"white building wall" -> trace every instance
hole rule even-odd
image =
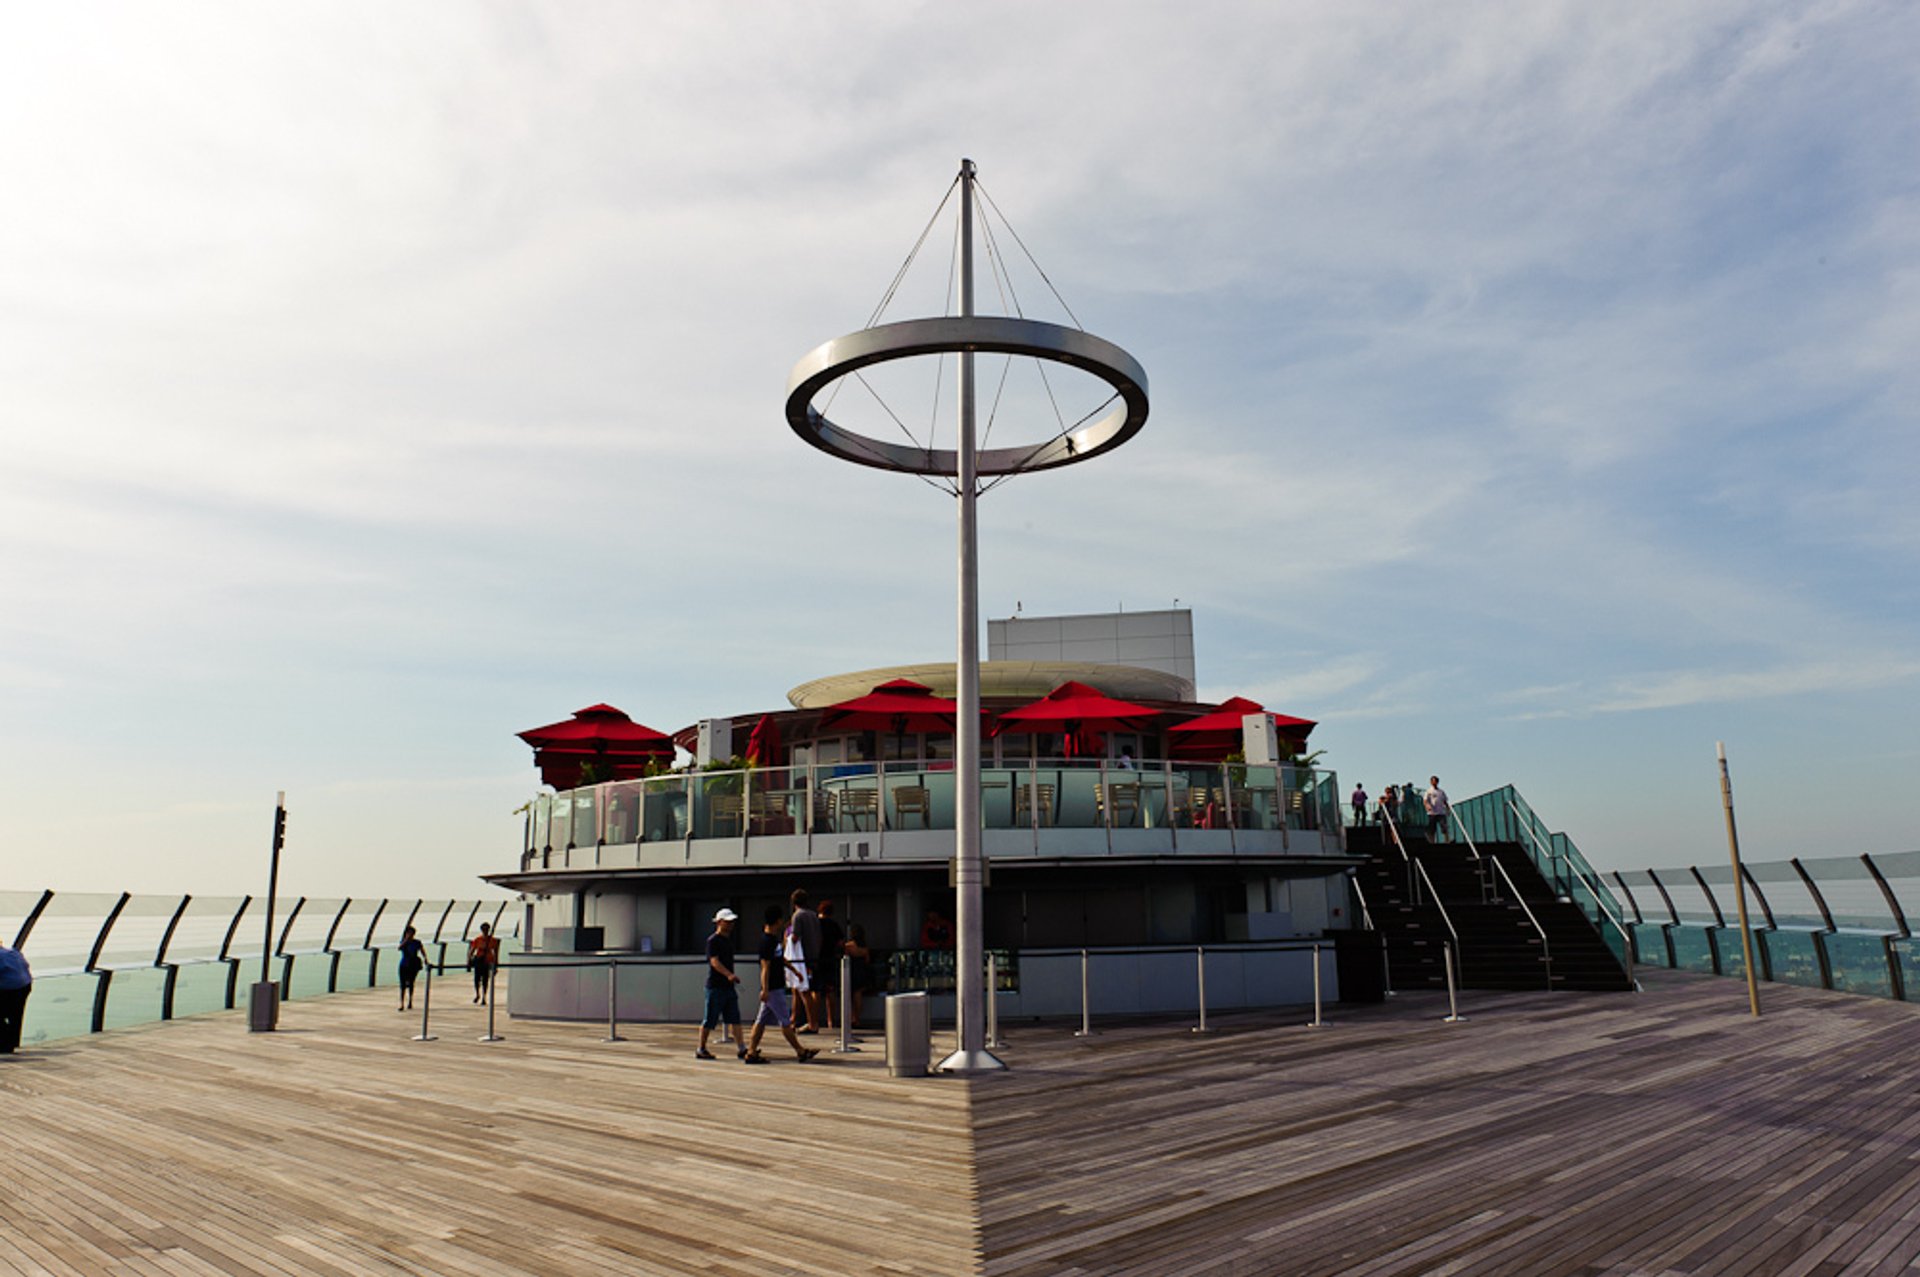
[[[1074,661],[1135,666],[1173,674],[1185,682],[1187,698],[1194,696],[1195,672],[1192,615],[1188,608],[1155,611],[1044,617],[1021,616],[988,622],[988,655],[990,660],[1033,661]]]

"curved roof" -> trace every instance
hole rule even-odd
[[[1141,667],[1091,662],[983,660],[980,665],[980,693],[982,697],[1039,697],[1066,682],[1077,681],[1091,684],[1111,696],[1127,699],[1190,702],[1187,685],[1178,675]],[[832,675],[806,682],[789,691],[788,700],[796,709],[821,709],[866,693],[876,686],[893,679],[905,678],[928,686],[941,696],[953,697],[958,689],[954,662],[937,662],[894,666]]]

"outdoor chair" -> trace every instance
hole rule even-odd
[[[1016,826],[1030,825],[1034,818],[1034,799],[1037,791],[1039,823],[1050,828],[1054,823],[1054,786],[1050,784],[1038,785],[1023,781],[1016,781],[1014,822]]]
[[[791,822],[785,794],[761,791],[753,793],[751,824],[752,832],[756,834],[776,834],[790,832]]]
[[[740,835],[745,822],[745,800],[742,794],[713,794],[708,798],[708,812],[712,836]]]
[[[1131,827],[1138,823],[1140,811],[1140,784],[1136,782],[1117,782],[1097,786],[1096,794],[1100,820],[1109,827]]]
[[[841,828],[840,822],[850,822],[854,831],[860,831],[862,827],[860,823],[863,819],[872,820],[877,827],[881,815],[879,790],[874,788],[847,788],[836,792],[837,808],[836,828]]]
[[[931,804],[929,790],[922,786],[899,786],[892,791],[895,810],[894,828],[905,828],[905,816],[911,813],[918,813],[924,829],[930,829],[930,814]]]

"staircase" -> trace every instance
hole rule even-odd
[[[1374,926],[1384,938],[1394,988],[1445,987],[1443,948],[1458,932],[1459,978],[1463,988],[1627,991],[1633,987],[1618,960],[1578,905],[1559,898],[1521,847],[1513,843],[1480,843],[1478,860],[1464,842],[1430,843],[1423,834],[1403,835],[1406,858],[1386,830],[1372,826],[1348,830],[1348,850],[1368,858],[1356,876]],[[1497,859],[1507,876],[1497,873],[1491,862]],[[1414,860],[1426,871],[1424,879],[1413,866]],[[1537,931],[1527,909],[1541,925]]]

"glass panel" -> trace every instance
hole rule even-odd
[[[534,799],[532,845],[535,850],[545,850],[551,846],[550,829],[550,819],[552,804],[552,795],[541,794]]]
[[[226,1010],[225,1001],[230,965],[222,962],[196,962],[181,967],[177,974],[174,995],[174,1014],[175,1018]]]
[[[1749,863],[1745,866],[1748,878],[1750,921],[1757,921],[1762,902],[1754,897],[1752,887],[1757,884],[1761,895],[1772,912],[1775,926],[1785,929],[1824,930],[1826,925],[1804,881],[1789,863],[1781,862]],[[1730,864],[1716,867],[1709,879],[1724,909],[1731,915],[1737,908],[1737,898],[1732,887],[1733,876]]]
[[[1676,969],[1712,973],[1715,969],[1707,928],[1693,924],[1684,924],[1671,929],[1671,937],[1674,948]]]
[[[1721,974],[1744,980],[1746,969],[1738,931],[1733,928],[1717,929],[1714,937],[1721,960]],[[1762,960],[1763,945],[1767,944],[1769,936],[1776,933],[1769,933],[1760,928],[1754,928],[1752,935],[1752,943],[1756,961],[1762,963],[1762,974],[1765,975],[1765,964]],[[1769,947],[1767,951],[1770,959],[1772,951]]]
[[[108,989],[103,1026],[109,1029],[160,1020],[166,973],[163,969],[146,967],[142,968],[125,968],[114,971]],[[39,996],[37,988],[30,1000]]]
[[[329,978],[331,967],[331,955],[319,952],[302,952],[293,958],[288,997],[295,999],[322,996],[329,992]]]
[[[997,768],[983,768],[981,777],[983,822],[986,828],[1003,829],[1017,827],[1014,816],[1016,788],[1025,786],[1029,778],[1025,769]]]
[[[662,777],[648,780],[644,786],[643,824],[642,829],[644,841],[652,842],[681,840],[687,837],[689,828],[688,799],[688,779],[681,777]]]
[[[1885,941],[1882,935],[1855,931],[1842,931],[1824,936],[1823,942],[1828,955],[1833,987],[1838,990],[1881,997],[1892,997],[1891,976],[1888,967]]]
[[[643,784],[638,781],[621,781],[606,786],[603,837],[604,842],[610,845],[625,845],[640,841]]]
[[[1052,824],[1058,827],[1087,829],[1103,827],[1098,810],[1099,770],[1082,764],[1080,760],[1055,759],[1040,768],[1040,781],[1043,791],[1050,783],[1055,786]],[[1043,810],[1042,825],[1048,823]]]
[[[1648,923],[1633,925],[1637,961],[1643,965],[1664,967],[1668,965],[1668,958],[1663,930],[1659,925]]]
[[[1253,830],[1271,830],[1280,828],[1289,815],[1283,806],[1279,770],[1271,766],[1251,765],[1231,768],[1230,779],[1235,790],[1233,804],[1236,827]]]
[[[583,788],[572,792],[572,808],[569,843],[574,847],[593,847],[597,840],[596,814],[598,791],[594,788]]]
[[[41,976],[37,973],[25,1010],[22,1037],[23,1045],[82,1035],[90,1032],[97,978],[90,973]]]
[[[1777,982],[1816,988],[1824,988],[1813,931],[1805,930],[1779,930],[1760,933],[1765,942],[1772,979]],[[1737,963],[1729,961],[1727,974],[1743,974]]]
[[[374,955],[363,949],[353,949],[339,953],[336,988],[341,992],[369,988],[369,971]]]

